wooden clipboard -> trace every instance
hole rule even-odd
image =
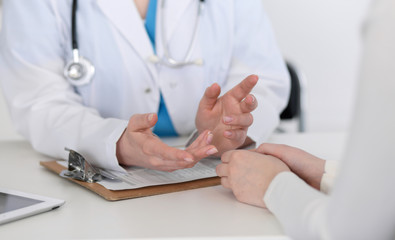
[[[187,182],[172,184],[161,185],[145,187],[136,189],[120,190],[110,190],[97,183],[89,183],[68,178],[67,179],[80,185],[96,193],[106,199],[106,200],[113,201],[142,197],[155,195],[175,192],[206,187],[218,185],[220,184],[220,177],[211,177],[213,178],[208,178],[191,181]],[[67,168],[57,163],[57,161],[41,161],[40,164],[51,171],[59,175],[61,171]]]

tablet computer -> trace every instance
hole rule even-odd
[[[19,191],[2,188],[0,186],[0,224],[2,224],[19,219],[40,213],[55,209],[63,205],[65,201],[63,200],[56,199],[37,195]]]

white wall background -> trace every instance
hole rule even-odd
[[[21,138],[15,131],[9,116],[2,92],[1,90],[0,93],[0,140],[5,139],[19,139]],[[0,1],[0,17],[1,15],[1,0]],[[1,28],[1,16],[0,18],[0,30]]]
[[[307,131],[337,131],[347,130],[350,120],[354,95],[354,88],[357,77],[359,60],[361,48],[361,28],[370,0],[263,0],[266,10],[271,18],[277,37],[278,42],[286,58],[295,63],[302,69],[306,76],[307,82],[306,95],[307,99],[306,103]],[[17,139],[21,137],[15,133],[2,94],[0,92],[0,139]]]
[[[358,68],[362,39],[361,28],[370,0],[263,0],[264,6],[272,21],[278,42],[285,57],[299,66],[305,74],[307,79],[306,94],[306,118],[307,131],[340,131],[347,130],[350,122],[354,97],[354,89],[358,73]]]

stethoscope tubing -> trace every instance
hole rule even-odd
[[[163,0],[161,6],[162,14],[161,16],[162,20],[160,21],[162,30],[161,31],[162,35],[161,38],[164,51],[164,58],[160,63],[164,64],[170,67],[181,67],[187,65],[194,65],[192,64],[201,65],[203,64],[203,60],[198,59],[191,61],[191,57],[193,50],[193,46],[195,46],[196,41],[197,37],[197,33],[200,25],[200,18],[205,0],[199,0],[198,11],[197,10],[196,20],[194,25],[194,29],[192,37],[189,45],[185,55],[180,61],[174,59],[171,55],[169,51],[169,47],[165,40],[166,38],[165,33],[167,32],[166,29],[165,18],[166,20],[165,13],[166,2],[167,1]]]
[[[88,60],[80,55],[77,32],[77,20],[78,0],[72,0],[71,26],[72,60],[67,63],[64,70],[64,75],[71,84],[75,86],[79,86],[87,84],[92,80],[95,72],[95,66]],[[164,25],[166,0],[163,0],[161,6],[162,13],[161,15],[162,19],[161,23],[162,33],[162,42],[164,50],[164,56],[162,60],[156,55],[150,57],[149,61],[166,65],[166,66],[175,68],[193,64],[202,65],[203,63],[203,59],[190,60],[195,44],[200,23],[200,18],[203,7],[204,0],[199,0],[197,14],[192,37],[184,58],[181,60],[175,60],[170,54],[168,45],[165,41],[166,26]]]
[[[78,0],[73,0],[72,4],[72,8],[71,25],[71,30],[72,44],[72,48],[73,50],[76,49],[78,50],[77,31],[77,15],[76,17],[78,5]]]

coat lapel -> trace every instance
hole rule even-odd
[[[163,43],[168,44],[171,40],[176,30],[177,26],[182,20],[182,18],[186,12],[186,9],[189,7],[196,1],[196,5],[199,0],[158,0],[157,16],[156,23],[157,28],[156,31],[156,36],[157,50],[158,54],[163,53]],[[162,29],[163,22],[166,26]],[[164,36],[165,40],[162,40],[162,36]],[[162,7],[165,1],[165,4],[163,8]],[[164,33],[161,32],[164,31]]]
[[[132,0],[119,0],[115,1],[107,0],[97,0],[99,8],[112,23],[119,32],[124,36],[144,62],[149,63],[148,58],[155,54],[154,53],[148,35],[145,29],[144,23],[141,19],[139,14]],[[162,39],[162,19],[166,25],[165,30],[165,43],[170,42],[180,21],[186,13],[186,10],[190,7],[196,8],[199,0],[166,0],[166,5],[164,9],[162,8],[163,0],[158,0],[157,16],[156,21],[156,34],[157,52],[160,56],[163,52]],[[157,72],[153,64],[146,64],[155,79],[157,75]]]
[[[107,0],[98,0],[98,5],[107,18],[110,20],[115,27],[126,39],[131,45],[144,62],[148,63],[148,58],[154,54],[152,46],[145,28],[144,23],[139,14],[132,0],[119,0],[115,1]],[[156,72],[155,68],[153,64],[146,64],[153,76],[156,76]]]
[[[166,30],[165,37],[167,41],[169,41],[174,33],[178,23],[182,20],[181,19],[186,12],[186,10],[192,3],[196,1],[196,5],[198,1],[199,0],[166,0],[165,3],[165,7],[162,11],[161,5],[163,4],[164,0],[160,0],[159,3],[160,5],[158,6],[159,14],[157,18],[157,26],[161,26],[163,24],[159,21],[161,21],[163,18],[166,24]],[[161,15],[164,14],[164,16]]]

